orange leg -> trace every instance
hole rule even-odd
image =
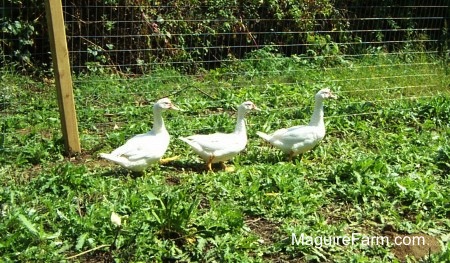
[[[212,167],[212,162],[214,158],[214,156],[211,156],[207,162],[207,167],[208,171],[213,171],[211,165]]]
[[[179,156],[176,156],[167,158],[163,159],[160,159],[160,164],[164,164],[163,165],[175,160],[179,159]]]
[[[212,169],[211,165],[212,165],[209,161],[207,164],[207,169],[208,171],[212,171]]]

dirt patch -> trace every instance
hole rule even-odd
[[[104,251],[98,250],[100,251],[94,251],[88,254],[82,256],[78,258],[79,261],[83,263],[111,263],[115,262],[115,261],[110,251]]]
[[[28,175],[27,181],[31,180],[31,178],[37,177],[41,172],[43,169],[41,165],[42,164],[38,164],[36,165],[35,165],[31,168],[29,169],[29,173],[27,173]],[[25,174],[24,172],[24,176],[26,176]]]
[[[384,234],[386,236],[393,242],[390,243],[398,243],[402,245],[393,245],[392,251],[397,258],[402,261],[405,261],[407,257],[417,259],[421,259],[431,254],[441,252],[441,246],[437,238],[426,234],[421,233],[415,234],[403,234],[390,231],[385,231]]]
[[[101,174],[104,176],[126,176],[130,174],[135,177],[143,175],[139,173],[134,174],[134,173],[114,163],[100,157],[96,154],[93,153],[98,151],[96,150],[90,150],[88,151],[82,151],[81,153],[77,153],[66,157],[65,160],[70,162],[76,165],[82,165],[89,169],[94,169],[101,168],[107,171]]]
[[[282,235],[280,228],[281,223],[271,221],[264,218],[255,217],[247,216],[245,220],[245,224],[250,228],[253,233],[260,237],[259,242],[262,246],[271,247],[275,245],[275,243],[284,242],[281,240],[286,239]],[[303,263],[305,262],[302,258],[294,257],[287,255],[280,251],[275,252],[265,252],[263,256],[265,262],[269,262],[276,263]]]
[[[246,225],[256,234],[260,237],[261,237],[261,243],[268,245],[272,244],[282,239],[276,234],[280,232],[280,226],[278,223],[270,221],[266,219],[262,218],[258,218],[248,217],[245,221]]]
[[[210,209],[211,206],[209,201],[206,197],[202,197],[201,201],[200,199],[199,208],[202,209]]]
[[[96,170],[100,168],[102,170],[101,175],[104,176],[112,176],[116,177],[121,176],[126,176],[131,172],[109,161],[93,155],[84,152],[75,156],[66,157],[66,160],[76,165],[81,165],[85,166],[88,170]]]
[[[178,177],[173,176],[169,176],[165,178],[166,183],[169,185],[179,185],[181,183],[181,179]]]

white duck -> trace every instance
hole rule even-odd
[[[134,172],[143,172],[150,164],[158,162],[167,150],[169,144],[170,138],[169,134],[166,129],[162,117],[162,112],[169,109],[176,110],[180,110],[167,97],[159,100],[154,104],[153,109],[154,121],[152,130],[144,134],[137,135],[131,138],[123,145],[119,147],[110,153],[101,153],[100,157],[106,159]]]
[[[211,164],[214,163],[221,163],[224,169],[228,170],[225,165],[224,162],[232,158],[245,149],[247,142],[247,135],[245,121],[245,117],[248,112],[252,110],[259,110],[255,104],[250,101],[246,101],[238,107],[237,116],[237,123],[234,132],[226,134],[227,133],[217,133],[206,135],[194,135],[187,137],[180,137],[180,139],[190,145],[194,152],[198,154],[205,162],[209,171],[212,171]]]
[[[332,93],[330,89],[326,88],[316,93],[315,98],[315,106],[309,125],[303,125],[280,129],[269,135],[262,132],[257,132],[257,135],[267,141],[272,145],[289,155],[289,160],[296,156],[314,148],[324,137],[326,132],[325,127],[324,120],[323,101],[330,98],[337,99],[337,97]]]

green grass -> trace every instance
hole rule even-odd
[[[0,253],[3,262],[69,261],[90,262],[114,258],[115,262],[326,262],[399,262],[406,248],[381,246],[339,245],[318,247],[304,244],[292,245],[292,233],[314,236],[341,236],[359,233],[369,236],[420,234],[426,236],[432,251],[425,247],[417,248],[413,255],[432,255],[424,262],[443,262],[450,259],[449,241],[450,233],[450,182],[448,177],[450,164],[450,107],[449,78],[440,64],[420,57],[414,63],[386,55],[369,57],[328,68],[317,67],[301,57],[289,59],[265,53],[265,59],[258,62],[236,62],[198,76],[186,76],[163,70],[146,77],[125,79],[114,76],[93,76],[76,78],[75,87],[79,124],[83,153],[78,157],[64,158],[54,87],[51,83],[35,81],[10,73],[1,76],[11,107],[1,110],[4,141],[0,153],[0,213]],[[180,155],[181,159],[164,166],[152,165],[144,176],[132,175],[98,158],[98,153],[110,151],[133,135],[151,129],[151,102],[166,94],[185,112],[167,112],[165,119],[172,141],[166,156]],[[199,133],[234,130],[236,106],[248,98],[264,110],[248,117],[249,142],[245,151],[234,159],[235,172],[206,173],[200,160],[176,137]],[[314,92],[326,85],[335,91],[340,99],[327,102],[325,108],[327,134],[323,142],[300,161],[287,162],[280,152],[267,146],[255,135],[255,131],[272,131],[278,128],[307,123],[311,115]],[[120,230],[109,219],[113,210],[123,218]]]

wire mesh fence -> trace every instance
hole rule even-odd
[[[178,5],[143,2],[138,5],[105,5],[95,1],[76,2],[65,0],[65,9],[68,39],[73,70],[77,73],[109,72],[122,76],[123,88],[102,96],[117,96],[123,99],[118,104],[97,104],[98,100],[93,97],[91,107],[81,106],[79,110],[98,111],[100,115],[110,116],[111,112],[120,112],[127,103],[132,106],[138,101],[153,95],[156,87],[145,82],[161,83],[170,82],[178,84],[165,88],[161,95],[177,93],[178,98],[184,95],[178,91],[190,88],[188,79],[202,79],[205,71],[232,66],[237,60],[259,68],[256,73],[252,67],[220,72],[229,79],[229,89],[238,89],[248,85],[264,92],[268,86],[275,85],[281,94],[283,89],[302,86],[304,81],[312,85],[329,85],[337,88],[341,94],[351,95],[356,93],[379,94],[377,98],[364,97],[365,101],[388,102],[393,99],[407,99],[431,96],[442,86],[435,80],[443,66],[442,60],[436,58],[444,56],[448,39],[446,32],[446,22],[449,7],[446,1],[435,0],[425,3],[417,1],[397,1],[391,4],[372,2],[362,5],[347,3],[337,7],[326,16],[317,10],[323,7],[313,6],[302,11],[309,14],[300,16],[288,15],[281,17],[273,12],[260,10],[257,16],[247,12],[245,4],[227,4],[222,7],[225,12],[212,5],[193,5],[189,3]],[[299,64],[313,61],[318,67],[298,70],[298,74],[321,71],[334,72],[333,76],[341,76],[331,79],[328,74],[319,74],[310,80],[288,79],[281,83],[266,83],[258,80],[271,74],[281,74],[279,69],[263,64],[284,65],[286,58],[294,58]],[[111,129],[122,120],[118,117],[112,121],[111,117],[103,119],[102,123],[91,124],[98,128],[102,126]],[[196,89],[205,95],[218,88],[213,84]],[[220,107],[228,100],[210,97],[212,106]],[[365,63],[352,62],[377,56],[384,58]],[[75,87],[86,87],[85,79],[75,80]],[[249,78],[250,83],[232,81],[243,76]],[[365,70],[373,73],[358,76],[354,70]],[[163,73],[159,73],[159,69],[172,69]],[[395,98],[390,95],[398,93],[403,96]],[[284,110],[295,110],[297,107],[289,107]],[[403,68],[391,72],[392,67]],[[278,94],[267,94],[267,99]],[[372,86],[374,81],[380,84],[376,87]],[[263,3],[260,7],[271,8]],[[407,82],[414,77],[414,83]],[[127,101],[124,97],[136,99]]]
[[[41,89],[34,87],[29,82],[25,81],[17,85],[15,81],[11,81],[11,76],[18,76],[18,75],[31,77],[35,74],[46,68],[50,65],[50,52],[44,43],[48,43],[48,38],[46,34],[37,32],[45,32],[41,29],[46,25],[38,22],[45,18],[45,13],[39,12],[37,15],[33,13],[31,8],[24,8],[29,1],[16,1],[2,0],[0,3],[0,153],[11,148],[13,144],[11,139],[16,131],[10,129],[12,123],[18,123],[21,116],[25,116],[31,112],[22,110],[28,108],[31,100],[37,100]],[[27,89],[36,90],[36,98],[31,98],[23,95],[23,91]],[[25,70],[26,67],[31,68],[35,68],[33,72]]]
[[[192,74],[200,68],[211,69],[236,59],[244,59],[249,52],[266,47],[275,48],[285,55],[302,54],[309,58],[313,58],[319,55],[326,59],[339,55],[348,58],[365,56],[377,50],[387,51],[393,55],[422,53],[435,54],[443,44],[444,38],[445,19],[448,11],[448,3],[440,0],[430,2],[425,5],[406,5],[412,1],[396,1],[404,4],[373,6],[369,5],[336,7],[335,13],[326,18],[303,16],[299,18],[258,18],[239,16],[242,6],[223,6],[227,9],[235,10],[231,18],[224,18],[219,15],[211,18],[209,13],[193,12],[191,16],[189,10],[209,10],[212,6],[172,5],[158,5],[114,6],[98,5],[99,1],[90,1],[97,4],[85,5],[67,1],[65,9],[72,63],[75,72],[108,68],[112,71],[124,73],[146,73],[162,65],[168,65]],[[172,17],[183,13],[182,19]]]
[[[448,66],[448,32],[449,3],[444,0],[420,1],[364,1],[338,1],[334,7],[327,2],[304,1],[302,7],[289,5],[283,2],[272,5],[266,1],[256,3],[236,2],[211,4],[171,1],[82,1],[64,0],[63,4],[71,66],[75,76],[74,83],[80,129],[90,133],[101,133],[113,129],[119,123],[127,123],[126,114],[132,114],[133,107],[145,105],[159,96],[173,96],[179,101],[190,103],[185,90],[196,90],[207,107],[231,109],[235,100],[231,95],[215,96],[223,90],[249,97],[246,90],[259,90],[262,98],[269,101],[289,89],[309,90],[329,85],[349,100],[339,101],[351,105],[356,102],[350,98],[357,97],[368,103],[388,103],[392,100],[403,100],[432,97],[445,88],[437,78]],[[1,83],[0,114],[17,114],[10,105],[23,102],[8,94],[6,84]],[[43,64],[49,63],[49,49],[38,50],[28,49]],[[18,7],[14,5],[8,6],[4,0],[2,13],[11,23]],[[3,62],[14,56],[10,42],[1,41]],[[360,112],[347,112],[332,117],[341,117],[351,114],[372,114],[371,109]],[[273,83],[266,81],[269,75],[287,75]],[[286,102],[285,111],[298,110],[297,104]],[[220,75],[221,81],[205,78],[206,73]],[[11,32],[3,29],[1,38],[11,40]],[[212,112],[206,110],[199,115],[223,114],[220,110]],[[47,35],[41,34],[36,41],[43,42]],[[3,145],[5,133],[1,132],[0,141]],[[187,117],[198,118],[199,114]]]

